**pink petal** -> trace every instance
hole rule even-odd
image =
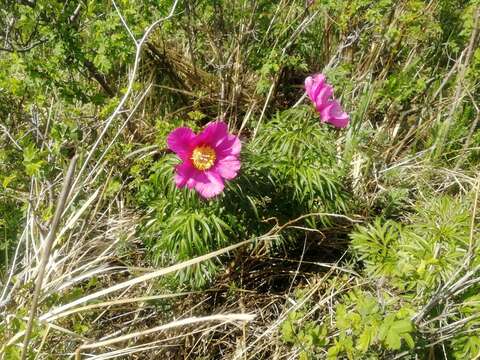
[[[230,180],[236,177],[239,169],[240,169],[241,165],[241,163],[239,159],[238,159],[234,156],[228,156],[218,161],[215,170],[219,175],[225,179]]]
[[[168,135],[167,140],[167,144],[169,149],[173,151],[183,160],[189,159],[192,148],[191,149],[192,144],[195,139],[195,135],[191,129],[185,127],[181,127],[174,130]]]
[[[336,117],[331,119],[330,122],[333,125],[338,128],[346,128],[349,123],[349,117],[345,112],[343,117]]]
[[[317,97],[320,90],[323,86],[325,82],[325,76],[322,74],[315,74],[314,77],[310,76],[305,79],[305,87],[307,94],[312,101],[315,102],[316,97]]]
[[[175,180],[177,187],[181,188],[187,185],[188,188],[193,188],[195,184],[194,176],[196,169],[192,166],[190,162],[186,161],[181,164],[178,165],[174,168],[176,169]]]
[[[231,152],[232,155],[236,155],[240,154],[242,147],[242,146],[241,142],[238,136],[233,135],[229,135],[228,139],[230,140],[228,141],[233,141]]]
[[[196,144],[207,144],[214,147],[221,143],[224,139],[228,137],[228,127],[226,123],[222,121],[216,121],[214,122],[210,122],[198,136],[197,135]]]
[[[194,176],[195,184],[195,189],[202,197],[207,198],[211,198],[221,193],[224,188],[224,184],[222,179],[219,174],[213,171],[205,171],[201,172],[195,172]]]
[[[312,101],[314,101],[314,97],[312,96],[313,92],[314,81],[312,76],[308,76],[305,80],[305,89],[307,94]]]
[[[215,149],[219,158],[223,158],[230,155],[236,155],[240,154],[240,153],[242,146],[241,142],[238,136],[232,135],[228,135],[222,142],[215,147]]]
[[[320,114],[322,122],[327,122],[330,120],[332,111],[334,104],[335,103],[331,101],[325,106],[321,109]]]
[[[328,105],[329,99],[333,94],[333,88],[331,85],[325,84],[324,85],[320,90],[315,101],[315,106],[318,112],[321,112],[323,108],[324,108]]]
[[[327,122],[337,127],[342,128],[347,126],[349,121],[349,116],[342,109],[340,103],[336,100],[332,100],[321,110],[320,114],[323,122]]]

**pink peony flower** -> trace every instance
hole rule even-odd
[[[347,126],[349,122],[349,115],[345,112],[343,110],[338,100],[333,98],[333,87],[326,82],[325,74],[315,74],[314,77],[310,76],[305,79],[305,88],[308,96],[315,105],[317,112],[319,112],[322,122],[330,123],[331,124],[338,128],[343,128]]]
[[[175,184],[180,188],[187,186],[190,189],[195,189],[203,198],[211,198],[221,193],[224,188],[224,179],[230,180],[236,177],[241,164],[238,158],[241,150],[241,143],[238,137],[228,133],[228,127],[226,123],[222,121],[215,121],[208,124],[201,133],[197,135],[189,128],[184,127],[173,130],[168,136],[167,140],[168,148],[177,154],[182,161],[182,163],[176,166]]]

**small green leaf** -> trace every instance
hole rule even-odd
[[[11,182],[16,178],[16,175],[14,174],[10,174],[12,175],[6,176],[4,177],[2,181],[2,186],[6,189]]]
[[[399,320],[395,322],[391,328],[391,332],[392,331],[402,334],[400,333],[408,333],[412,331],[412,325],[410,321],[408,320]]]
[[[340,344],[336,342],[335,345],[332,346],[328,349],[327,354],[327,359],[329,360],[333,360],[337,359],[338,354],[341,352],[341,348]]]
[[[411,349],[413,349],[415,346],[414,340],[413,340],[412,336],[408,333],[403,335],[403,338],[407,344],[407,346]]]
[[[293,327],[293,323],[289,320],[287,320],[282,324],[281,328],[282,340],[288,343],[295,343],[296,335],[295,337],[295,332]]]
[[[372,326],[365,328],[365,329],[360,336],[357,343],[357,349],[363,352],[366,352],[370,346],[370,345],[375,337],[377,332],[377,328],[373,326]]]
[[[388,332],[385,342],[388,348],[393,350],[397,350],[400,349],[401,345],[401,339],[398,333],[396,333],[391,331],[389,332]]]

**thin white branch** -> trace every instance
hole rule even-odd
[[[22,147],[20,146],[9,132],[8,130],[4,125],[0,124],[1,129],[2,128],[6,135],[12,142],[18,150],[23,151]]]
[[[130,36],[133,40],[136,46],[138,46],[137,40],[136,39],[133,33],[129,27],[121,13],[119,8],[114,0],[112,0],[112,2],[118,14],[123,25],[126,29]]]

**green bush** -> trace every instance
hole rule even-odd
[[[332,359],[346,357],[350,359],[382,359],[404,353],[407,358],[424,357],[430,351],[436,351],[434,344],[440,334],[446,338],[439,344],[450,358],[474,358],[479,352],[479,332],[480,318],[473,316],[479,309],[478,294],[479,286],[475,281],[454,295],[447,296],[445,302],[440,301],[427,312],[422,322],[414,321],[419,312],[434,298],[441,287],[466,274],[468,270],[466,264],[469,246],[477,247],[480,242],[478,231],[472,231],[472,194],[457,197],[447,196],[434,197],[418,202],[409,216],[402,222],[377,218],[373,223],[359,226],[351,233],[351,254],[360,268],[360,275],[367,280],[361,287],[350,289],[337,299],[333,323],[303,318],[292,313],[282,327],[283,340],[309,354],[317,353]],[[479,261],[478,255],[474,252],[469,269],[477,269]],[[327,355],[321,353],[319,343],[328,348]],[[456,324],[454,332],[445,331]],[[329,316],[320,312],[320,320]],[[473,270],[472,276],[478,275],[478,270]]]

